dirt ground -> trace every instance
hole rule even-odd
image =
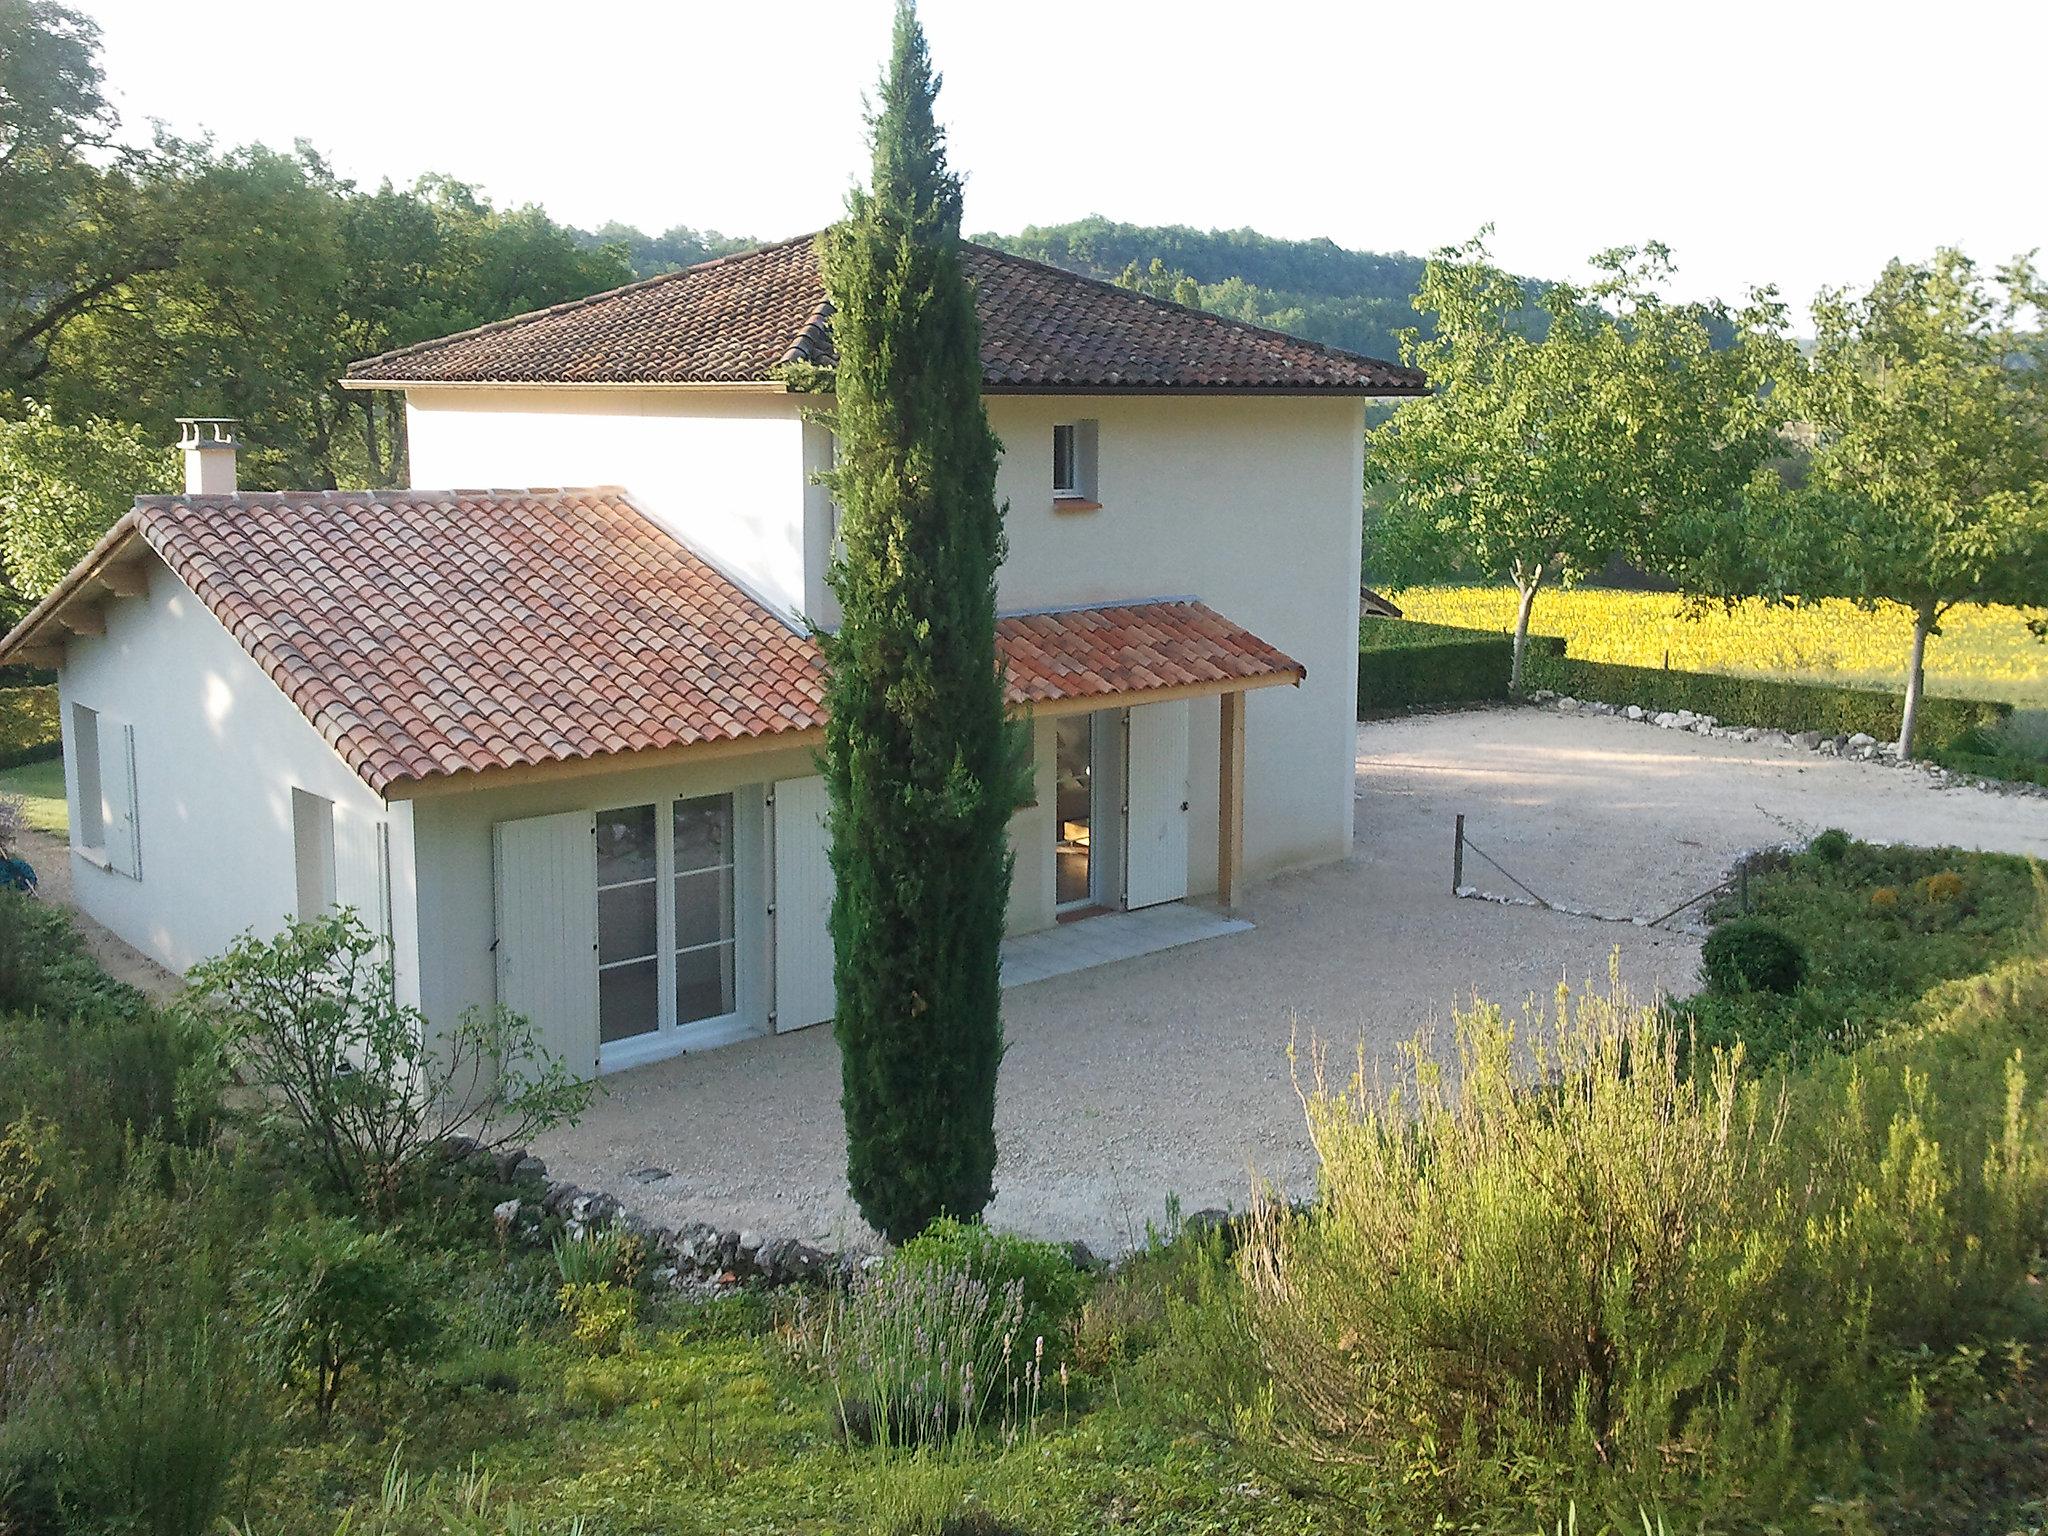
[[[1256,1176],[1305,1192],[1314,1169],[1289,1065],[1289,1042],[1323,1042],[1344,1062],[1360,1047],[1372,1062],[1476,994],[1508,1005],[1604,974],[1612,951],[1635,992],[1690,991],[1698,950],[1694,936],[1450,896],[1452,816],[1465,812],[1470,837],[1551,902],[1603,913],[1652,917],[1714,883],[1741,852],[1837,824],[1865,838],[2048,853],[2048,802],[1934,788],[1917,774],[1778,748],[1715,741],[1606,718],[1501,709],[1414,717],[1360,726],[1356,850],[1350,861],[1254,886],[1248,905],[1256,930],[1007,992],[1008,1047],[999,1092],[996,1224],[1113,1250],[1138,1240],[1175,1195],[1185,1209],[1244,1204]],[[542,1148],[557,1174],[610,1190],[664,1221],[696,1219],[842,1243],[864,1232],[844,1192],[837,1050],[827,1029],[747,1043],[613,1077],[587,1121]],[[1474,858],[1466,882],[1503,895],[1513,888]]]

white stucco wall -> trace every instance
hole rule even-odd
[[[1196,596],[1304,664],[1309,676],[1302,688],[1268,688],[1247,695],[1245,869],[1254,876],[1346,855],[1352,833],[1364,410],[1362,399],[1184,396],[997,396],[987,399],[990,421],[1006,447],[997,490],[1008,503],[1009,556],[999,578],[999,606],[1006,611],[1161,597]],[[1190,880],[1195,893],[1216,889],[1218,706],[1204,699],[1191,709]],[[1098,421],[1096,512],[1054,512],[1051,494],[1051,427],[1078,420]]]
[[[416,489],[624,486],[641,508],[758,595],[794,615],[806,602],[806,505],[804,399],[786,394],[711,390],[425,389],[408,392],[410,480]]]
[[[149,595],[106,600],[104,636],[71,636],[59,673],[72,825],[77,828],[77,762],[72,739],[74,703],[100,712],[103,736],[111,719],[134,726],[141,879],[133,879],[71,852],[73,887],[80,907],[129,943],[177,973],[220,952],[245,929],[274,934],[293,915],[296,899],[292,812],[294,786],[335,802],[336,843],[344,861],[367,844],[366,829],[380,819],[389,823],[392,938],[401,999],[416,1002],[417,950],[410,808],[400,802],[387,806],[362,783],[188,588],[162,563],[148,556]],[[369,880],[359,861],[341,871],[341,899],[367,908]]]

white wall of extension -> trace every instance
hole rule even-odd
[[[293,915],[300,895],[294,851],[294,789],[332,804],[333,895],[358,910],[372,927],[389,924],[401,998],[417,999],[417,955],[410,808],[401,802],[387,806],[363,784],[198,599],[163,564],[148,556],[148,595],[106,600],[104,635],[69,637],[59,677],[72,827],[81,828],[77,705],[95,711],[104,765],[112,743],[132,734],[134,781],[134,874],[122,872],[120,856],[72,850],[74,896],[83,910],[139,950],[177,973],[220,952],[244,930],[273,934]]]

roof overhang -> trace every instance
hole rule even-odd
[[[339,382],[344,391],[462,392],[521,390],[569,391],[727,393],[786,394],[796,392],[779,380],[634,382],[628,381],[442,380],[411,380],[343,377]]]
[[[104,624],[98,613],[99,604],[111,597],[136,596],[146,590],[137,577],[136,564],[150,553],[140,531],[137,515],[131,508],[110,529],[53,590],[44,596],[0,642],[0,663],[52,667],[62,664],[64,640],[71,634],[103,633]]]

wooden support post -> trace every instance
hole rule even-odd
[[[1462,890],[1463,881],[1462,877],[1464,858],[1464,832],[1465,816],[1460,812],[1455,818],[1453,869],[1451,887],[1454,897]]]
[[[1220,695],[1220,716],[1218,786],[1219,822],[1218,833],[1218,894],[1224,910],[1235,911],[1240,903],[1243,878],[1245,742],[1245,694],[1240,690]]]

